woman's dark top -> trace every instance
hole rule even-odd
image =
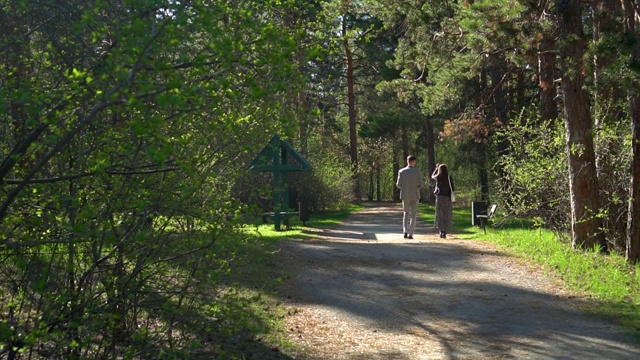
[[[436,180],[436,184],[438,191],[437,190],[437,195],[446,196],[451,196],[451,190],[455,191],[455,186],[453,180],[451,176],[448,176],[449,179],[445,178],[441,180],[439,179]],[[451,186],[450,188],[449,180],[450,180]]]

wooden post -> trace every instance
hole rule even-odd
[[[276,231],[280,231],[281,227],[280,199],[281,185],[281,171],[277,170],[273,172],[273,195],[274,217],[274,223]],[[280,155],[278,149],[273,149],[273,164],[276,166],[280,165]]]

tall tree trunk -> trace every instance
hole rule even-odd
[[[611,145],[606,135],[605,126],[614,122],[628,121],[622,118],[625,110],[620,104],[620,87],[617,82],[605,80],[607,69],[615,60],[615,56],[609,52],[595,51],[593,57],[593,93],[595,137],[596,170],[600,189],[601,205],[609,215],[603,219],[605,231],[608,241],[614,242],[615,247],[624,246],[622,242],[627,231],[626,214],[627,209],[620,207],[619,203],[611,200],[611,193],[628,193],[627,184],[621,184],[616,173],[619,167],[614,162],[619,156],[619,148]],[[617,0],[593,0],[593,40],[595,49],[599,49],[599,43],[608,38],[617,37],[623,32],[620,16],[621,3]]]
[[[521,109],[524,107],[527,100],[526,95],[527,84],[525,72],[525,68],[523,67],[519,69],[517,76],[517,80],[516,103],[516,107],[513,108],[512,111],[516,111],[518,112],[512,115],[516,116],[519,114]]]
[[[628,96],[629,111],[631,119],[632,133],[632,157],[628,217],[626,247],[626,260],[631,263],[636,263],[640,262],[640,94],[635,87],[631,87]],[[634,1],[630,0],[624,0],[624,28],[625,34],[629,43],[634,44],[632,52],[632,63],[636,64],[640,63],[640,50],[637,46],[637,42],[639,38],[636,27],[636,13],[634,7]]]
[[[491,85],[492,89],[495,114],[495,118],[504,126],[508,126],[508,116],[507,97],[506,97],[503,84],[505,83],[503,78],[508,75],[505,72],[505,67],[502,61],[494,58],[494,63],[490,69]],[[499,156],[503,156],[507,155],[509,148],[508,140],[504,137],[498,144],[498,150]],[[502,167],[497,165],[497,169],[501,176],[503,175]]]
[[[308,150],[308,131],[309,125],[308,108],[309,108],[305,89],[301,87],[298,90],[297,94],[296,109],[297,107],[296,115],[298,119],[300,144],[299,153],[306,157]],[[305,60],[306,56],[304,47],[301,40],[298,40],[297,65],[301,74],[304,70]]]
[[[555,44],[551,36],[545,35],[540,44],[538,55],[538,76],[539,92],[541,119],[544,121],[558,118],[558,109],[556,101],[556,87],[554,82],[555,78],[555,65],[556,59]]]
[[[478,179],[481,189],[481,201],[488,201],[489,195],[488,173],[486,163],[486,145],[482,142],[477,142],[477,148],[476,152],[478,171]],[[488,87],[487,72],[485,68],[480,72],[477,95],[475,99],[476,107],[477,108],[481,106],[488,91]]]
[[[595,53],[593,57],[594,71],[593,70],[594,93],[594,101],[595,115],[594,122],[596,139],[599,137],[604,120],[602,115],[606,106],[610,105],[614,94],[616,93],[616,89],[602,83],[601,78],[602,69],[610,64],[613,60],[611,55],[605,56]],[[618,12],[618,0],[594,0],[593,7],[594,18],[593,41],[597,44],[603,36],[619,34],[621,29],[619,27],[615,17]],[[596,167],[599,179],[603,176],[610,176],[610,174],[603,174],[603,154],[598,148],[598,143],[596,140]],[[614,83],[613,87],[618,87]]]
[[[376,166],[376,201],[380,202],[382,201],[381,188],[381,167],[379,163],[377,163]]]
[[[426,177],[429,178],[435,169],[436,165],[435,148],[435,138],[433,120],[431,117],[427,117],[425,122],[426,126],[426,152],[428,168],[427,170]],[[435,196],[431,189],[428,193],[428,198],[429,204],[435,204]]]
[[[369,170],[369,187],[367,193],[367,198],[369,202],[373,201],[375,187],[374,186],[374,167],[372,166]]]
[[[406,158],[410,155],[409,152],[408,124],[404,123],[401,126],[401,130],[402,148],[403,160],[404,158],[406,162]]]
[[[354,71],[353,56],[349,42],[346,16],[347,12],[345,10],[345,18],[342,22],[342,28],[343,44],[345,53],[346,65],[347,96],[348,106],[349,129],[350,139],[350,152],[352,172],[352,177],[354,184],[353,196],[356,203],[360,203],[361,199],[361,193],[359,177],[358,155],[357,146],[357,114],[356,109],[354,83],[355,85]]]
[[[496,59],[490,70],[490,74],[493,97],[494,108],[495,114],[495,118],[498,118],[500,122],[506,125],[508,121],[507,111],[507,103],[503,84],[504,84],[503,78],[505,74],[503,63]]]
[[[558,13],[558,24],[561,31],[560,61],[563,74],[562,79],[562,88],[564,96],[566,139],[569,168],[570,191],[572,219],[572,247],[577,248],[594,248],[598,245],[602,250],[606,250],[606,243],[602,227],[602,220],[598,216],[600,206],[593,137],[593,124],[591,116],[588,95],[584,87],[584,65],[583,60],[586,44],[583,32],[582,16],[580,0],[556,0],[556,6]]]
[[[486,162],[487,154],[487,148],[486,144],[482,143],[477,143],[476,150],[479,162],[478,167],[478,177],[480,185],[481,195],[481,201],[485,202],[489,202],[489,180],[487,166]]]
[[[632,159],[629,201],[627,230],[626,253],[626,260],[631,263],[636,263],[640,262],[640,97],[637,93],[629,96],[629,106],[632,124]]]
[[[304,158],[308,152],[308,106],[305,92],[301,88],[297,94],[297,113],[299,125],[299,132],[300,146],[299,151]]]
[[[398,156],[399,148],[397,142],[394,141],[393,148],[393,154],[392,158],[393,164],[393,176],[397,176],[399,169],[400,171],[399,161],[398,163],[399,154]],[[400,193],[399,189],[395,186],[396,178],[392,179],[394,185],[392,187],[392,198],[394,202],[399,202],[400,200]]]

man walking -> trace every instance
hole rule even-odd
[[[416,157],[412,155],[407,157],[407,166],[399,170],[396,185],[400,190],[400,198],[403,204],[403,226],[404,238],[413,239],[413,235],[416,227],[417,212],[421,189],[425,187],[423,177],[420,171],[415,167],[416,163]]]

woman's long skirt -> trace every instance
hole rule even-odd
[[[435,216],[435,227],[439,229],[440,231],[449,232],[452,230],[453,221],[452,208],[452,204],[450,196],[445,196],[437,195],[436,200],[435,209],[436,207]]]

